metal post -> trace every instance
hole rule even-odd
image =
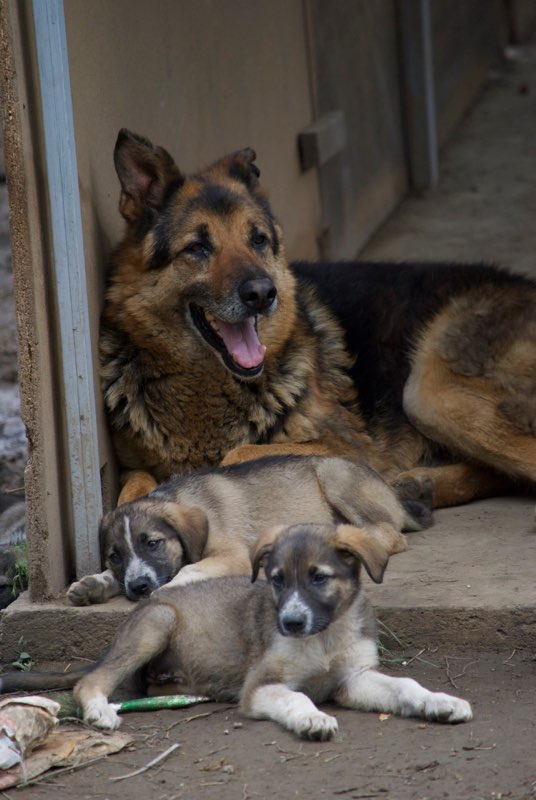
[[[76,154],[63,4],[62,0],[34,0],[32,4],[42,107],[45,146],[47,187],[51,218],[53,277],[52,291],[57,309],[62,363],[61,386],[67,436],[67,470],[70,477],[70,501],[73,523],[76,572],[78,577],[101,568],[97,530],[102,511],[98,453],[98,444],[91,344]]]
[[[398,0],[398,11],[400,23],[402,62],[403,67],[405,110],[411,181],[414,187],[420,190],[430,188],[437,184],[439,176],[433,53],[430,4],[429,0]]]

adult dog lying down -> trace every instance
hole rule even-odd
[[[360,567],[362,562],[373,581],[380,583],[390,554],[404,549],[404,537],[393,529],[386,529],[381,538],[365,529],[347,525],[301,525],[275,528],[262,535],[252,550],[253,582],[262,563],[268,580],[252,583],[248,577],[228,577],[161,590],[139,605],[120,628],[111,647],[98,663],[74,688],[85,719],[99,728],[115,729],[121,722],[109,698],[121,683],[140,672],[151,685],[151,693],[177,692],[203,694],[220,701],[239,701],[242,712],[251,717],[271,719],[304,738],[327,740],[337,731],[337,719],[321,711],[314,705],[330,699],[341,706],[400,714],[453,723],[472,719],[470,703],[443,693],[430,692],[411,679],[379,674],[373,614],[360,585]],[[77,676],[61,673],[59,676],[8,674],[0,677],[0,691],[72,684]]]
[[[273,457],[170,479],[148,495],[120,506],[105,516],[101,526],[102,557],[106,572],[85,577],[70,586],[67,597],[76,605],[103,602],[123,590],[130,600],[137,600],[166,583],[179,584],[210,577],[250,574],[249,549],[260,531],[273,525],[306,522],[348,522],[367,529],[372,535],[384,536],[386,531],[417,530],[429,526],[431,513],[419,503],[407,501],[404,506],[379,475],[365,465],[339,458],[295,457]]]
[[[121,468],[132,471],[120,500],[134,499],[173,474],[274,454],[315,454],[360,457],[412,496],[429,493],[436,508],[507,491],[510,479],[536,483],[536,282],[481,264],[287,264],[282,234],[261,187],[254,152],[248,148],[223,158],[194,175],[184,175],[166,150],[126,130],[120,131],[115,150],[115,164],[121,187],[120,211],[126,223],[125,234],[112,258],[100,337],[101,377],[105,403]]]

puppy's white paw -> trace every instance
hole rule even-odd
[[[117,705],[108,703],[107,699],[102,695],[89,699],[84,708],[84,721],[102,730],[113,730],[118,729],[122,721],[116,711]]]
[[[300,737],[312,740],[326,741],[332,738],[338,732],[338,723],[335,717],[326,714],[320,711],[317,711],[302,715],[293,723],[293,729]]]
[[[447,723],[457,723],[471,720],[473,715],[470,704],[465,700],[443,693],[430,693],[430,695],[426,700],[422,712],[422,716],[427,719]]]

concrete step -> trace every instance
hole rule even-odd
[[[436,512],[436,524],[426,532],[408,534],[408,551],[392,558],[382,585],[374,586],[365,574],[363,579],[380,621],[383,643],[396,649],[395,640],[386,629],[402,640],[407,650],[445,648],[454,653],[466,650],[525,649],[536,651],[536,534],[533,521],[533,501],[527,498],[502,498],[476,502],[467,506]],[[2,613],[0,628],[0,661],[5,663],[16,659],[21,651],[29,652],[34,660],[95,659],[111,639],[119,623],[134,606],[126,599],[118,598],[100,606],[75,608],[61,602],[32,604],[25,594]]]

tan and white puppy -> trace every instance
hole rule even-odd
[[[120,719],[108,698],[122,682],[143,670],[153,693],[174,692],[203,694],[220,701],[239,701],[242,712],[249,717],[273,720],[301,737],[325,740],[337,733],[337,718],[318,709],[316,704],[331,701],[346,707],[454,723],[472,719],[470,703],[447,694],[428,691],[412,679],[387,675],[377,672],[378,660],[374,615],[360,584],[361,563],[375,582],[381,582],[389,555],[404,549],[403,536],[393,530],[380,539],[366,529],[347,525],[301,525],[271,529],[260,538],[252,553],[254,581],[262,564],[268,580],[254,582],[245,577],[228,577],[161,590],[136,608],[120,629],[110,649],[74,689],[86,721],[105,730],[119,727]]]
[[[72,584],[67,595],[72,604],[83,605],[102,602],[123,591],[130,600],[139,600],[165,584],[175,585],[223,575],[248,575],[250,568],[249,549],[260,531],[279,524],[348,522],[381,535],[383,530],[419,530],[431,524],[431,513],[420,503],[400,502],[394,492],[376,472],[363,464],[336,457],[310,457],[290,456],[265,458],[242,464],[217,468],[170,479],[146,496],[124,504],[106,515],[101,526],[102,559],[106,569],[103,573],[87,576]]]

